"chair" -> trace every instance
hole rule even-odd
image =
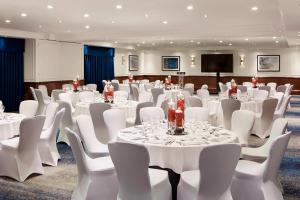
[[[287,87],[287,89],[285,93],[285,96],[287,96],[291,95],[291,93],[293,89],[294,85],[289,85],[289,87]]]
[[[274,98],[278,100],[277,105],[275,110],[275,114],[276,112],[280,107],[282,103],[284,98],[284,94],[281,92],[275,92],[275,93],[272,98]]]
[[[235,169],[239,159],[241,148],[238,144],[222,144],[220,145],[211,145],[206,147],[201,151],[199,161],[199,170],[190,171],[186,171],[181,174],[181,178],[178,187],[177,196],[177,200],[231,200],[233,199],[231,195],[230,188]]]
[[[91,117],[87,115],[78,115],[80,116],[76,117],[76,121],[78,128],[80,137],[84,146],[85,151],[89,157],[94,158],[102,157],[104,156],[108,156],[109,154],[108,147],[107,145],[100,142],[97,138],[94,129],[93,123]]]
[[[39,84],[38,89],[40,89],[44,97],[44,99],[48,100],[49,102],[51,98],[49,97],[48,92],[46,85],[40,85]]]
[[[242,85],[238,85],[237,88],[237,89],[241,91],[241,93],[246,93],[247,91],[247,87]]]
[[[20,137],[16,137],[11,139],[1,141],[0,144],[0,176],[7,176],[12,178],[20,182],[22,182],[30,175],[34,173],[44,174],[42,164],[38,150],[38,145],[44,122],[45,118],[44,116],[35,116],[37,117],[23,119],[21,122],[19,130],[20,130]]]
[[[239,139],[239,143],[243,146],[248,146],[248,142],[254,122],[255,118],[255,116],[253,112],[245,110],[237,110],[232,113],[231,127],[231,131],[232,131],[236,134]]]
[[[241,160],[238,162],[233,179],[231,189],[232,195],[234,199],[244,200],[248,199],[265,200],[284,200],[281,192],[279,186],[277,179],[279,168],[290,138],[290,133],[288,133],[277,137],[272,143],[269,151],[267,159],[262,163],[252,162],[254,161]]]
[[[159,107],[145,107],[141,109],[140,110],[140,116],[141,122],[147,122],[159,120],[157,121],[163,121],[165,119],[165,115],[163,109]]]
[[[119,187],[118,200],[171,200],[171,187],[168,179],[168,175],[167,171],[155,169],[149,169],[149,155],[147,149],[143,146],[125,143],[118,143],[109,143],[108,146],[110,152],[111,158],[114,164],[118,179],[119,183]]]
[[[114,91],[119,91],[119,83],[115,82],[111,82],[111,84],[114,88]]]
[[[161,107],[162,102],[167,98],[165,93],[164,93],[162,94],[161,94],[158,96],[156,105],[157,107]]]
[[[228,87],[222,83],[220,82],[219,83],[220,92],[222,93],[225,93],[228,89]]]
[[[120,100],[118,99],[123,99],[127,100],[128,98],[128,92],[124,91],[119,91],[121,90],[117,91],[114,91],[114,99]]]
[[[263,101],[262,108],[262,112],[257,114],[256,115],[254,124],[252,130],[252,134],[254,134],[261,138],[266,138],[269,134],[269,130],[272,124],[275,110],[277,105],[277,99],[267,99]]]
[[[264,90],[268,92],[268,96],[270,94],[271,88],[270,86],[261,86],[257,89],[262,90]]]
[[[185,90],[184,90],[180,92],[184,95],[185,103],[186,106],[189,106],[189,101],[188,100],[190,96],[191,98],[191,95],[189,91]]]
[[[151,90],[152,96],[154,105],[158,105],[157,104],[158,97],[159,95],[164,93],[164,90],[161,88],[154,88],[152,89]]]
[[[202,99],[209,99],[210,97],[209,91],[206,89],[200,89],[198,90],[197,91],[197,96],[201,98]]]
[[[52,90],[52,94],[51,95],[54,101],[61,100],[59,98],[59,94],[64,93],[66,92],[64,90],[56,89],[54,90]]]
[[[277,85],[278,84],[274,82],[270,82],[266,84],[268,85],[267,86],[271,87],[272,88],[276,89]]]
[[[72,116],[72,114],[71,107],[69,103],[64,101],[58,100],[57,102],[59,105],[58,110],[65,109],[65,112],[61,121],[60,126],[60,131],[57,139],[57,143],[62,142],[66,143],[67,145],[71,145],[70,144],[66,135],[66,131],[65,128],[67,127],[73,130],[76,130],[75,121]]]
[[[76,161],[78,177],[77,180],[77,184],[73,192],[71,199],[76,199],[80,200],[85,199],[101,199],[110,200],[117,199],[118,189],[118,183],[116,175],[113,164],[110,157],[91,158],[85,153],[79,137],[73,130],[67,129],[67,136],[70,142],[72,151]]]
[[[231,130],[231,125],[232,115],[234,111],[239,110],[241,106],[241,102],[239,100],[231,99],[224,99],[222,100],[221,101],[221,105],[223,112],[223,124],[225,129]]]
[[[97,84],[87,84],[86,86],[87,90],[97,91]]]
[[[247,157],[252,158],[258,158],[263,159],[267,157],[272,143],[278,136],[282,135],[286,132],[287,128],[288,122],[286,119],[282,118],[278,119],[276,119],[273,124],[270,132],[270,136],[268,139],[262,146],[254,148],[248,147],[242,148],[242,154],[245,159]]]
[[[30,87],[30,89],[32,94],[33,100],[36,100],[37,102],[37,97],[35,93],[35,89],[32,87]]]
[[[137,85],[135,84],[131,84],[132,94],[132,100],[134,101],[138,101],[139,99],[139,90]]]
[[[291,95],[283,97],[282,103],[281,104],[277,110],[275,110],[274,117],[276,119],[282,117],[284,117],[290,101],[291,97]]]
[[[165,114],[166,119],[168,117],[169,103],[169,99],[167,99],[162,102],[161,107],[163,110]]]
[[[94,93],[90,91],[81,91],[83,92],[79,92],[79,100],[82,102],[94,102]]]
[[[111,80],[112,83],[118,83],[119,85],[119,80],[115,79]]]
[[[201,89],[208,90],[208,85],[207,84],[203,84],[201,87]]]
[[[58,110],[59,104],[54,102],[52,102],[48,104],[45,114],[46,118],[44,123],[43,130],[45,130],[49,128],[53,123],[57,112]]]
[[[39,106],[38,105],[38,110],[36,114],[39,115],[43,115],[45,112],[47,105],[51,102],[49,101],[44,99],[44,97],[41,91],[42,90],[36,89],[35,88],[35,92]]]
[[[52,166],[57,166],[58,161],[60,158],[59,152],[58,152],[56,144],[57,132],[58,134],[59,127],[65,111],[64,108],[59,111],[55,113],[55,116],[53,121],[50,127],[42,131],[39,143],[38,148],[42,163],[45,164]]]
[[[101,143],[106,144],[108,143],[109,139],[109,134],[106,126],[104,120],[103,116],[103,112],[111,108],[111,105],[104,103],[91,103],[89,107],[90,112],[94,128],[95,134],[97,138]]]
[[[269,94],[268,91],[264,90],[253,90],[253,96],[255,101],[261,102],[267,99]]]
[[[34,117],[37,113],[39,105],[38,106],[38,101],[34,100],[25,100],[20,103],[19,109],[19,113],[25,115],[25,116],[31,118],[29,117]]]
[[[202,100],[198,97],[194,96],[190,96],[189,98],[188,96],[187,102],[188,100],[188,105],[191,107],[203,107]]]
[[[142,102],[148,102],[152,101],[152,96],[151,92],[148,92],[144,91],[140,93],[139,94],[139,100],[137,101]]]
[[[126,118],[125,113],[123,110],[117,109],[111,109],[104,111],[103,114],[104,121],[108,130],[109,134],[109,142],[113,142],[116,141],[118,133],[120,130],[126,128]]]
[[[136,116],[133,120],[132,118],[133,121],[127,119],[127,124],[128,122],[129,126],[136,125],[141,125],[140,112],[141,109],[147,107],[153,107],[153,102],[145,102],[137,104],[136,111]]]
[[[75,108],[73,107],[72,94],[70,93],[60,93],[59,96],[59,100],[64,101],[70,104],[71,110],[73,114],[75,112]]]
[[[190,92],[190,95],[193,95],[194,93],[194,84],[192,83],[186,83],[184,87],[184,91],[185,90]]]
[[[188,121],[194,120],[197,121],[208,121],[209,117],[209,110],[207,108],[199,107],[190,107],[185,109],[185,120]]]
[[[287,89],[288,88],[284,85],[279,85],[276,90],[277,92],[281,92],[285,94],[285,93]]]

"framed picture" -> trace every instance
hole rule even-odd
[[[139,56],[137,55],[129,55],[129,71],[138,71],[139,67]]]
[[[180,71],[180,56],[162,56],[162,71]]]
[[[279,72],[280,70],[280,55],[257,55],[257,71],[260,72]]]

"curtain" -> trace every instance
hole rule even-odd
[[[97,47],[93,46],[89,46],[85,45],[84,48],[84,74],[85,84],[93,83],[97,84],[97,87],[99,91],[103,90],[102,80],[110,80],[114,79],[114,48]]]
[[[19,105],[23,99],[24,83],[24,55],[23,55],[25,47],[25,39],[17,39],[0,37],[0,99],[3,103],[5,107],[5,111],[9,112],[14,111],[18,111]]]

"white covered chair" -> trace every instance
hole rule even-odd
[[[44,114],[47,107],[47,106],[50,102],[49,100],[45,99],[40,89],[34,89],[37,99],[39,105],[38,108],[37,115],[42,115]]]
[[[143,103],[139,103],[136,108],[136,117],[131,119],[126,119],[127,125],[127,126],[140,125],[141,125],[140,110],[145,107],[153,107],[153,102],[141,102]]]
[[[237,136],[239,140],[239,143],[243,146],[248,146],[248,142],[254,122],[255,118],[255,114],[253,112],[245,110],[237,110],[232,113],[231,127],[231,131],[233,131]]]
[[[140,92],[139,95],[139,100],[138,101],[142,103],[143,102],[148,102],[152,101],[152,96],[151,92],[143,91],[144,92]]]
[[[25,100],[20,103],[19,109],[19,113],[25,115],[27,117],[33,117],[37,114],[38,108],[39,104],[38,106],[38,101],[34,100]]]
[[[110,137],[109,136],[108,130],[105,124],[103,116],[104,111],[105,111],[111,108],[111,105],[104,103],[92,103],[89,108],[92,120],[95,133],[95,134],[97,138],[101,143],[106,144],[108,143]]]
[[[54,101],[60,100],[59,99],[59,94],[64,93],[65,93],[65,91],[61,89],[55,89],[51,91],[53,92],[52,93],[51,96]]]
[[[165,93],[164,93],[162,94],[161,94],[158,96],[156,105],[157,107],[161,107],[162,102],[167,98]]]
[[[277,179],[279,168],[290,138],[290,133],[277,137],[272,143],[268,155],[267,159],[262,163],[252,162],[254,161],[241,160],[238,162],[233,179],[231,189],[232,195],[234,199],[243,200],[255,199],[256,200],[284,200],[281,192],[279,186]]]
[[[46,85],[40,85],[39,84],[38,89],[40,89],[44,97],[44,99],[48,100],[49,102],[51,98],[49,97],[48,92]]]
[[[64,101],[58,100],[57,102],[59,105],[58,109],[61,110],[63,107],[65,110],[65,112],[61,121],[60,126],[60,131],[58,136],[57,143],[59,142],[63,142],[67,144],[67,145],[71,145],[70,144],[66,135],[66,132],[65,128],[67,127],[73,130],[76,130],[75,121],[73,118],[70,104],[69,103]]]
[[[246,147],[242,148],[242,154],[244,157],[245,158],[255,158],[263,159],[267,157],[271,147],[272,142],[279,136],[285,133],[287,128],[288,122],[286,119],[282,118],[278,119],[276,119],[273,124],[270,132],[270,136],[266,142],[261,146],[256,148]]]
[[[88,199],[93,200],[99,199],[112,200],[117,199],[118,189],[118,183],[116,175],[113,164],[110,157],[91,158],[85,153],[79,137],[76,133],[69,129],[67,129],[67,135],[70,142],[72,151],[76,161],[78,177],[77,180],[77,184],[73,192],[71,199],[78,200]]]
[[[284,98],[284,94],[281,92],[275,92],[275,93],[272,97],[272,98],[276,98],[278,100],[277,105],[275,110],[275,114],[276,112],[280,107]]]
[[[190,120],[197,121],[208,121],[209,117],[209,110],[207,108],[199,107],[189,107],[185,109],[185,120],[188,121],[192,121]]]
[[[94,158],[106,156],[110,155],[109,154],[109,153],[107,145],[100,142],[97,138],[95,134],[93,123],[91,117],[87,115],[79,115],[76,119],[79,134],[85,148],[85,152],[87,153],[89,157]]]
[[[126,143],[116,142],[118,143],[109,143],[108,145],[111,157],[114,164],[117,175],[119,182],[119,187],[118,200],[171,200],[171,187],[169,182],[168,175],[167,171],[155,169],[149,169],[149,154],[146,148],[143,146]]]
[[[157,105],[158,97],[159,95],[164,93],[164,90],[161,88],[155,88],[151,89],[152,96],[154,105]]]
[[[48,104],[45,114],[46,118],[44,123],[43,130],[45,130],[49,128],[53,123],[57,112],[58,110],[59,104],[54,102],[52,102]]]
[[[37,117],[23,119],[21,122],[19,130],[20,130],[20,137],[16,137],[11,139],[0,141],[0,176],[7,176],[12,178],[18,181],[22,182],[30,175],[34,173],[44,174],[41,159],[38,150],[38,146],[41,133],[45,118],[44,116],[35,116]]]
[[[277,110],[275,111],[274,118],[276,119],[282,117],[284,117],[290,101],[291,97],[291,95],[287,96],[283,96],[283,99],[281,104]]]
[[[82,102],[94,102],[94,93],[90,91],[81,91],[83,92],[79,92],[79,100]]]
[[[181,178],[178,186],[177,195],[177,200],[233,200],[230,190],[231,183],[235,168],[239,159],[241,148],[238,144],[222,144],[220,145],[211,145],[203,149],[200,154],[199,163],[199,170],[190,171],[186,171],[181,174]]]
[[[270,129],[273,122],[273,119],[275,110],[277,103],[278,100],[276,99],[267,99],[263,101],[262,108],[262,112],[257,114],[256,115],[254,124],[252,130],[252,134],[254,134],[261,138],[266,138],[270,133]]]
[[[269,92],[265,90],[253,90],[253,96],[255,101],[262,102],[268,98]]]
[[[132,92],[132,100],[137,101],[139,100],[139,89],[137,85],[138,84],[131,84]]]
[[[187,99],[189,107],[203,107],[202,101],[199,97],[195,96],[191,96]]]
[[[206,89],[200,89],[198,90],[197,91],[197,96],[201,98],[202,99],[209,99],[210,97],[209,91]]]
[[[185,90],[190,92],[190,95],[193,95],[194,93],[194,84],[192,83],[186,83],[184,87],[184,91]]]
[[[114,99],[117,100],[117,101],[122,99],[127,100],[128,98],[128,93],[129,92],[120,90],[118,91],[114,91]]]
[[[75,111],[75,107],[74,109],[72,98],[72,94],[67,92],[65,93],[60,93],[59,96],[59,100],[64,101],[70,104],[72,113],[76,112]]]
[[[283,85],[279,85],[276,90],[277,92],[281,92],[285,94],[286,90],[287,90],[287,86]]]
[[[163,121],[165,119],[165,115],[163,109],[159,107],[145,107],[141,109],[140,110],[140,116],[141,122],[160,121]]]
[[[45,130],[42,131],[38,147],[42,163],[45,164],[52,166],[57,166],[58,161],[60,158],[59,152],[58,152],[56,144],[56,140],[59,129],[59,127],[65,111],[65,109],[64,108],[59,111],[55,113],[54,119],[50,127]]]
[[[231,99],[224,99],[222,100],[221,101],[221,105],[223,113],[223,124],[225,129],[231,130],[231,125],[232,115],[234,111],[239,110],[241,106],[241,102],[239,100]]]
[[[274,82],[270,82],[266,84],[268,85],[267,86],[271,87],[272,88],[276,89],[277,85],[278,84]]]
[[[261,86],[257,89],[262,90],[264,90],[268,92],[268,96],[269,95],[271,91],[271,87],[269,86]]]
[[[87,90],[89,90],[96,91],[97,89],[97,84],[87,84],[86,86]]]
[[[238,85],[237,87],[238,91],[239,89],[241,93],[247,93],[247,87],[242,85]]]
[[[32,87],[30,87],[30,90],[32,94],[33,100],[36,100],[37,102],[37,97],[35,93],[35,89]]]
[[[113,142],[116,141],[118,133],[120,130],[126,128],[126,118],[125,113],[123,110],[117,109],[110,109],[103,112],[104,121],[108,130],[109,134],[109,142]]]

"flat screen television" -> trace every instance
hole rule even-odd
[[[202,54],[201,57],[201,71],[204,72],[233,72],[233,54]]]

